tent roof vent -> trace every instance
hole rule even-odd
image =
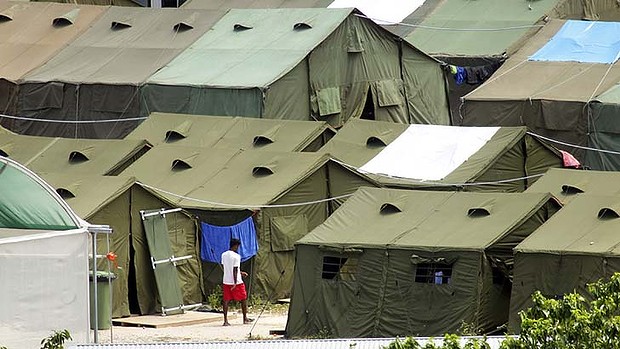
[[[172,161],[171,171],[180,171],[185,170],[193,168],[192,167],[189,163],[181,159],[176,159]]]
[[[234,24],[233,29],[235,31],[244,31],[249,30],[254,28],[252,26],[236,23],[238,24]]]
[[[111,24],[111,29],[114,30],[120,30],[128,28],[131,28],[132,26],[131,24],[127,22],[117,21],[112,21]]]
[[[256,147],[266,146],[266,145],[274,143],[274,140],[267,136],[262,135],[258,135],[253,138],[253,145]]]
[[[270,166],[257,166],[252,169],[252,175],[255,177],[265,177],[274,174],[274,169],[269,167]]]
[[[310,29],[313,27],[309,24],[304,22],[299,22],[294,24],[293,29],[297,31],[301,31],[303,30]]]
[[[179,132],[175,130],[170,130],[165,133],[165,142],[170,143],[178,141],[183,139],[187,137],[186,136],[180,132]]]
[[[57,188],[56,191],[64,200],[70,199],[75,197],[75,194],[73,193],[69,190],[65,188]]]
[[[179,22],[173,26],[173,30],[176,32],[183,32],[188,31],[194,29],[193,25],[190,24],[185,22]]]
[[[89,160],[89,157],[85,154],[83,152],[77,151],[72,151],[69,156],[69,162],[74,164],[81,163],[85,162]]]
[[[0,23],[8,22],[13,20],[13,15],[8,12],[3,12],[5,13],[0,13]]]
[[[396,205],[392,203],[383,203],[380,208],[380,213],[385,215],[389,214],[393,214],[402,212],[402,209],[400,208]]]
[[[566,195],[572,195],[582,193],[584,193],[584,190],[575,185],[565,184],[563,185],[562,186],[562,193]]]
[[[52,24],[53,26],[58,28],[73,25],[77,18],[79,13],[79,9],[74,9],[61,16],[57,17],[52,20]]]
[[[9,157],[9,154],[5,151],[2,149],[0,149],[0,156],[5,157]]]
[[[477,207],[473,208],[469,208],[467,215],[472,218],[483,217],[489,216],[491,213],[490,209],[485,207]]]
[[[599,210],[598,214],[598,218],[602,220],[606,220],[618,218],[620,217],[619,210],[612,208],[610,208],[606,207]]]
[[[374,136],[370,136],[366,141],[366,146],[370,148],[378,148],[387,146],[387,143],[383,140],[381,138]]]

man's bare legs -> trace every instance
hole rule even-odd
[[[228,316],[228,311],[229,301],[223,301],[223,307],[224,321],[223,326],[230,326],[229,322],[228,321],[227,314]]]
[[[243,316],[243,323],[246,324],[250,323],[255,320],[248,318],[247,313],[247,299],[245,299],[241,301],[241,304]]]

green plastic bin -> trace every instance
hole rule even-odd
[[[112,273],[104,271],[97,271],[97,275],[96,279],[97,285],[97,297],[98,303],[97,330],[108,330],[111,326],[111,305],[110,301],[111,283],[116,277],[116,275]],[[93,274],[90,270],[89,276],[90,310],[90,328],[94,330],[95,328],[95,297],[93,283]]]

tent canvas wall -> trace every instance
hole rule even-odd
[[[531,131],[553,139],[581,146],[588,146],[588,134],[594,126],[589,105],[597,96],[609,89],[620,80],[620,71],[616,55],[618,48],[614,46],[615,35],[620,29],[620,23],[551,20],[498,70],[493,77],[473,92],[465,96],[462,110],[463,124],[480,126],[495,125],[509,126],[524,125]],[[575,156],[587,166],[593,167],[586,162],[585,150],[577,148],[558,145],[561,147],[574,152]]]
[[[238,117],[223,117],[177,114],[153,113],[133,131],[124,138],[127,139],[145,139],[154,145],[166,143],[182,146],[255,149],[277,151],[316,151],[330,139],[335,132],[326,122],[285,120],[275,120]]]
[[[310,153],[293,153],[241,150],[220,150],[160,145],[125,170],[123,174],[134,176],[147,187],[161,195],[176,206],[182,207],[196,214],[203,222],[218,226],[231,226],[253,216],[259,247],[258,253],[251,263],[252,275],[250,283],[251,292],[265,296],[287,296],[290,292],[294,262],[293,243],[322,222],[345,198],[329,201],[328,198],[337,198],[351,193],[361,186],[374,186],[374,182],[332,161],[325,155]],[[205,288],[210,289],[221,283],[221,272],[217,265],[204,262]],[[313,202],[305,206],[297,203]]]
[[[225,10],[233,8],[244,8],[248,9],[252,8],[256,9],[277,8],[305,8],[326,7],[334,0],[188,0],[182,7],[186,9],[216,9]]]
[[[56,138],[16,135],[0,135],[0,155],[9,157],[24,164],[36,172],[62,172],[66,175],[82,173],[105,175],[116,175],[148,151],[152,146],[144,140],[93,140]]]
[[[620,212],[618,204],[620,201],[617,196],[602,196],[586,194],[578,196],[564,207],[552,218],[515,248],[514,280],[510,310],[510,328],[514,331],[519,331],[519,321],[518,312],[532,305],[531,296],[534,291],[538,290],[548,297],[554,297],[575,291],[586,296],[586,284],[596,281],[601,278],[608,278],[615,272],[620,271],[620,238],[617,233],[620,228]]]
[[[613,152],[614,149],[618,149],[618,144],[620,141],[620,124],[617,123],[616,117],[620,112],[620,84],[617,84],[598,96],[589,104],[590,116],[590,126],[588,134],[588,146],[597,149],[611,150],[612,152],[588,151],[585,154],[585,161],[591,168],[608,171],[620,171],[620,154]]]
[[[160,311],[156,286],[150,259],[150,255],[139,211],[166,208],[171,208],[170,204],[136,184],[134,178],[119,176],[97,176],[89,175],[67,176],[62,173],[44,173],[42,175],[80,216],[92,223],[109,225],[114,231],[110,236],[110,246],[108,250],[106,238],[101,236],[98,241],[99,254],[105,254],[110,250],[117,255],[116,262],[112,264],[111,268],[117,279],[113,281],[112,314],[113,318],[129,316],[131,314],[151,314]],[[194,218],[186,212],[177,212],[166,215],[171,245],[176,256],[193,255],[192,259],[179,262],[178,271],[184,304],[200,303],[203,299],[201,266],[199,258],[197,228]],[[108,264],[102,261],[98,267],[102,270],[108,270]]]
[[[432,336],[455,332],[464,322],[484,334],[507,322],[510,293],[509,277],[512,264],[512,249],[551,216],[558,208],[549,194],[437,192],[361,188],[327,220],[296,243],[295,277],[286,331],[288,336],[311,336],[326,328],[336,337],[379,337],[412,335]]]
[[[69,127],[62,123],[45,123],[30,121],[19,123],[18,132],[38,135],[89,138],[121,138],[138,125],[136,121],[122,121],[144,115],[140,110],[139,93],[138,88],[148,77],[165,65],[207,31],[223,15],[222,11],[167,9],[152,9],[112,7],[82,35],[46,63],[25,76],[20,86],[19,109],[20,114],[29,117],[71,121],[80,120],[117,120],[119,122],[76,124]]]
[[[0,58],[0,110],[1,114],[15,115],[17,108],[17,83],[25,74],[46,62],[65,46],[87,29],[106,9],[105,7],[85,6],[78,6],[71,4],[17,2],[3,1],[0,5]],[[14,120],[4,118],[0,121],[5,127],[12,128]]]
[[[561,202],[565,204],[578,197],[584,194],[589,195],[611,195],[620,194],[620,173],[603,171],[592,171],[550,168],[534,185],[527,189],[527,192],[538,193],[551,193]]]
[[[152,111],[198,114],[262,117],[281,119],[309,120],[310,116],[338,127],[350,118],[364,117],[404,123],[414,122],[448,124],[449,120],[444,77],[439,63],[411,46],[400,41],[371,21],[360,17],[351,9],[265,9],[261,10],[231,10],[207,33],[165,67],[150,77],[142,90],[144,109]],[[200,69],[207,64],[211,69]]]
[[[320,150],[330,154],[347,164],[359,169],[386,186],[417,188],[438,188],[474,191],[503,191],[516,192],[524,190],[538,178],[531,177],[545,172],[549,167],[562,167],[562,155],[553,147],[527,134],[525,127],[460,127],[429,125],[411,125],[407,126],[362,120],[351,120]],[[470,185],[478,182],[488,183],[484,185]]]
[[[45,182],[28,170],[11,160],[0,157],[0,243],[0,304],[2,308],[0,315],[0,338],[2,345],[13,348],[39,348],[41,339],[47,337],[53,330],[68,329],[75,341],[86,342],[89,336],[88,287],[88,233],[82,226],[80,220],[53,190]]]

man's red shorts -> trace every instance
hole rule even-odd
[[[223,284],[223,301],[241,301],[247,299],[247,295],[245,286],[242,282],[241,284],[237,284],[232,290],[233,285]]]

